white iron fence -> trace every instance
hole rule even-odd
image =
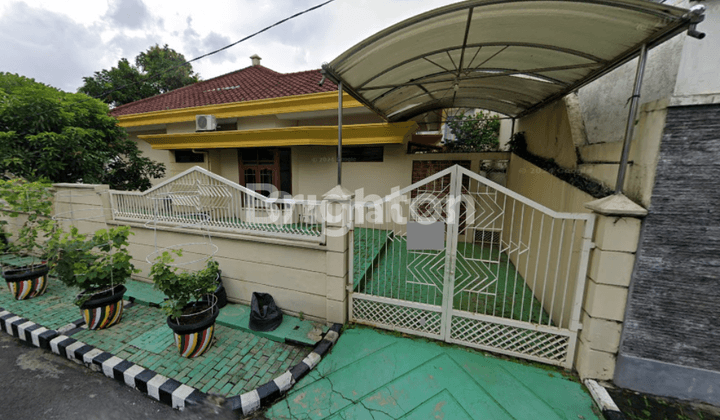
[[[575,349],[594,221],[594,215],[555,212],[460,166],[454,166],[412,185],[377,202],[355,203],[353,274],[350,315],[354,321],[571,368]],[[435,225],[436,246],[411,243],[418,223]]]
[[[320,201],[273,198],[266,196],[196,166],[167,180],[144,192],[110,191],[113,219],[170,226],[194,226],[200,222],[214,231],[225,231],[323,243],[325,239],[325,222],[322,216]]]

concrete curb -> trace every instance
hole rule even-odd
[[[592,379],[586,379],[584,382],[595,402],[602,412],[603,416],[608,420],[626,420],[625,416],[619,409],[605,388],[596,381]]]
[[[176,409],[181,409],[189,405],[201,404],[208,397],[205,393],[167,377],[72,338],[62,332],[48,329],[27,319],[0,308],[0,329],[12,336],[33,344],[36,347],[49,350],[58,355],[101,372],[106,376],[132,387],[149,396]],[[334,324],[304,360],[275,379],[245,394],[228,398],[228,403],[233,411],[238,411],[245,415],[251,414],[287,392],[297,382],[310,372],[333,346],[339,337],[342,324]],[[80,327],[77,321],[63,328],[67,332],[73,331]]]
[[[338,339],[343,325],[336,323],[327,331],[323,338],[315,347],[313,351],[301,362],[273,380],[261,386],[254,390],[241,395],[229,398],[228,402],[232,411],[238,411],[241,415],[245,416],[249,415],[266,406],[289,391],[292,387],[313,369],[329,351],[334,345]]]
[[[0,308],[0,328],[10,335],[30,343],[39,348],[49,350],[56,354],[97,371],[101,371],[105,376],[119,381],[144,393],[153,398],[174,408],[179,408],[200,403],[206,398],[205,394],[196,389],[147,369],[109,353],[62,334],[55,330],[50,330],[40,325]]]

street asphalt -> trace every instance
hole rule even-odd
[[[0,394],[0,420],[76,420],[80,419],[95,420],[173,419],[184,420],[207,419],[236,419],[232,412],[212,406],[193,407],[181,412],[158,402],[141,393],[88,368],[4,334],[0,332],[0,383],[2,387]]]

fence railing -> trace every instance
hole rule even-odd
[[[171,178],[144,192],[110,191],[113,219],[176,227],[202,225],[218,231],[224,231],[324,243],[325,239],[325,222],[321,212],[321,201],[286,199],[268,197],[196,166]]]

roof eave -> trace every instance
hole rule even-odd
[[[119,127],[132,127],[194,121],[196,115],[209,114],[214,115],[218,118],[224,118],[247,117],[302,112],[328,110],[337,108],[338,100],[336,91],[325,92],[267,99],[183,108],[117,116]],[[354,108],[364,106],[346,93],[343,98],[343,108]]]

